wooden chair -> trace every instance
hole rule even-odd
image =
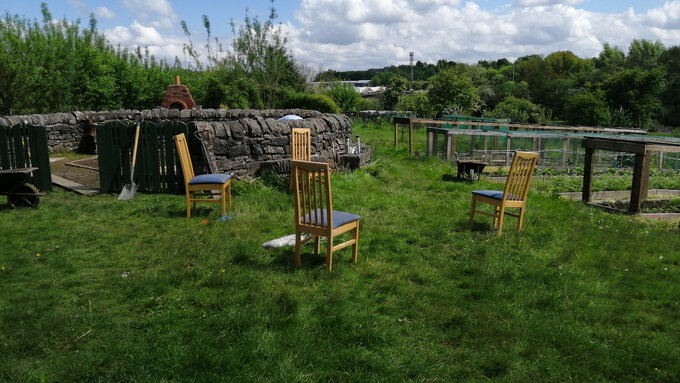
[[[217,202],[221,203],[221,208],[222,216],[226,216],[226,210],[227,204],[231,209],[231,191],[230,182],[231,176],[224,174],[206,174],[195,176],[191,160],[185,135],[183,133],[173,137],[175,142],[181,165],[184,178],[186,200],[187,218],[191,217],[191,203],[196,210],[196,202]],[[220,198],[213,198],[218,195]]]
[[[311,161],[311,138],[310,129],[304,128],[292,128],[291,137],[291,160]],[[290,190],[293,190],[294,185],[292,167],[291,163]]]
[[[511,165],[505,186],[503,191],[483,190],[476,190],[472,191],[472,196],[470,216],[469,221],[471,225],[474,221],[475,212],[476,213],[493,217],[493,225],[498,228],[498,235],[502,235],[502,228],[505,215],[509,215],[518,218],[518,231],[522,230],[525,205],[531,179],[537,162],[538,154],[530,152],[516,152]],[[476,210],[476,205],[477,201],[487,203],[494,206],[494,212],[492,213]],[[516,213],[506,212],[506,208],[518,208],[520,212]]]
[[[291,138],[292,156],[292,160],[311,161],[311,138],[310,129],[304,128],[292,128]]]
[[[359,221],[360,217],[354,214],[333,210],[329,164],[325,163],[295,160],[291,162],[294,182],[295,212],[295,262],[299,267],[301,263],[300,253],[302,245],[316,238],[316,254],[320,252],[320,236],[327,237],[327,246],[326,263],[328,271],[332,271],[332,260],[333,252],[348,246],[352,245],[352,261],[356,264],[358,253]],[[347,241],[337,245],[332,244],[335,236],[353,230],[353,237]],[[311,234],[306,239],[302,239],[302,233]]]

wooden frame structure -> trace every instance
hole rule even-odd
[[[680,144],[648,140],[617,138],[593,137],[583,139],[582,146],[586,149],[582,193],[582,201],[586,203],[590,202],[592,193],[593,157],[596,150],[606,150],[620,152],[632,153],[635,155],[632,187],[629,208],[629,213],[639,213],[641,209],[641,202],[647,197],[648,193],[649,170],[650,164],[650,152],[656,151],[667,152],[680,152]]]
[[[231,209],[231,191],[230,182],[231,176],[224,174],[207,174],[195,176],[191,160],[185,135],[182,133],[173,137],[174,138],[183,174],[185,190],[187,218],[191,218],[191,207],[196,208],[196,203],[200,202],[221,203],[221,210],[222,216],[226,216],[227,205]],[[213,197],[220,196],[217,198]]]
[[[473,225],[475,213],[493,217],[493,224],[498,230],[498,237],[502,234],[503,223],[505,215],[509,215],[518,218],[518,231],[522,230],[527,195],[538,157],[538,153],[526,152],[516,152],[511,165],[505,186],[503,191],[478,190],[472,191],[472,196],[469,223]],[[476,204],[478,201],[490,204],[494,206],[494,212],[490,213],[476,209]],[[506,212],[506,208],[518,208],[520,212],[516,213]]]
[[[611,134],[615,135],[626,134],[633,134],[646,135],[646,131],[639,129],[607,128],[603,127],[572,126],[564,125],[545,125],[521,123],[493,122],[469,121],[459,121],[423,118],[403,117],[393,117],[394,129],[394,145],[398,148],[398,127],[401,125],[408,125],[408,131],[409,153],[413,155],[413,130],[417,124],[436,125],[451,125],[454,130],[461,126],[487,127],[500,133],[500,127],[507,127],[508,131],[515,132],[515,131],[565,133],[598,134]],[[451,130],[446,128],[440,128],[442,129]]]
[[[332,262],[333,252],[352,245],[352,260],[355,264],[358,258],[359,216],[349,213],[332,210],[332,197],[329,164],[316,162],[292,160],[291,164],[294,182],[295,210],[295,264],[300,267],[301,263],[300,251],[302,245],[316,238],[316,254],[320,252],[320,236],[327,237],[326,267],[328,271],[332,271]],[[340,244],[334,245],[334,237],[349,231],[353,231],[352,238]],[[302,238],[302,233],[311,234],[306,239]]]

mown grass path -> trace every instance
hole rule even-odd
[[[376,149],[373,164],[353,173],[336,173],[333,177],[334,207],[361,215],[359,263],[350,263],[350,249],[336,253],[333,274],[325,271],[324,256],[313,256],[313,244],[303,248],[303,267],[294,268],[292,248],[264,250],[261,243],[293,232],[293,200],[285,182],[235,183],[231,220],[220,222],[218,209],[200,205],[194,219],[185,219],[184,197],[137,194],[132,201],[117,201],[115,195],[83,197],[57,190],[45,197],[38,209],[0,211],[0,382],[148,381],[303,382],[500,381],[505,382],[622,381],[678,382],[680,371],[680,232],[667,224],[646,223],[622,216],[613,216],[575,202],[559,200],[535,188],[530,194],[524,232],[516,233],[514,219],[508,218],[503,236],[498,239],[483,216],[470,228],[467,221],[471,189],[502,187],[486,181],[473,184],[444,181],[442,177],[455,171],[441,160],[409,156],[391,147],[391,129],[360,125],[356,132]]]

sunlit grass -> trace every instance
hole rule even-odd
[[[680,374],[680,234],[675,226],[607,214],[579,203],[555,199],[550,189],[537,186],[530,193],[524,232],[516,233],[516,221],[508,217],[502,238],[495,236],[488,217],[479,217],[471,228],[467,221],[471,189],[502,187],[493,182],[465,183],[446,181],[455,169],[443,160],[408,156],[403,145],[395,151],[390,126],[358,125],[355,132],[375,148],[374,162],[359,171],[333,173],[334,207],[361,215],[359,263],[351,264],[349,248],[337,253],[332,274],[325,271],[324,255],[314,256],[312,244],[303,247],[303,267],[294,268],[292,248],[264,250],[261,243],[293,232],[293,198],[283,184],[260,181],[234,184],[234,204],[227,221],[220,221],[217,207],[202,205],[192,219],[186,220],[183,196],[136,194],[132,201],[117,201],[115,195],[84,197],[58,190],[48,194],[37,209],[12,210],[0,205],[0,381],[225,381],[280,382],[355,381],[626,381],[675,382]]]

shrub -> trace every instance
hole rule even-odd
[[[281,103],[281,108],[294,108],[314,110],[324,113],[341,113],[341,110],[335,102],[329,96],[322,94],[311,94],[299,92],[286,92]]]

